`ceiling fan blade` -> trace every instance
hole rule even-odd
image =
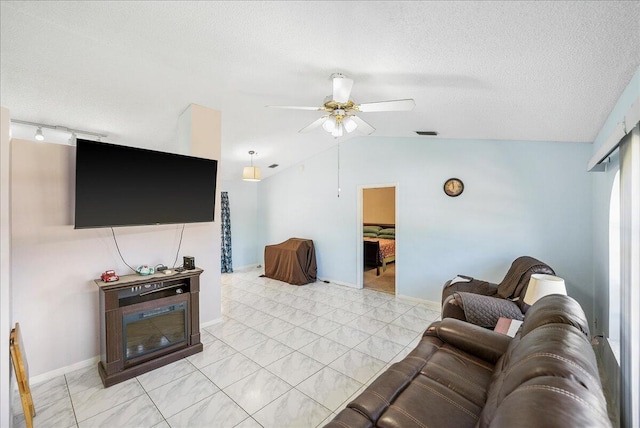
[[[357,110],[361,112],[371,112],[394,111],[409,111],[413,109],[415,105],[415,101],[412,99],[404,99],[400,100],[394,100],[377,102],[367,103],[357,105]]]
[[[357,128],[358,130],[366,135],[369,135],[375,131],[375,128],[373,127],[368,123],[357,116],[353,115],[352,114],[351,119],[357,124]]]
[[[305,133],[309,132],[323,124],[326,120],[327,120],[328,116],[324,116],[316,120],[307,126],[298,131],[300,133]]]
[[[333,101],[340,103],[346,103],[349,99],[351,91],[354,81],[342,75],[340,76],[333,77]]]
[[[288,109],[301,110],[318,111],[322,111],[326,110],[324,106],[322,107],[299,106],[280,106],[268,105],[265,107],[273,108]]]

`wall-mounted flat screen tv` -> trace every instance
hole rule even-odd
[[[216,185],[217,161],[213,160],[87,140],[78,139],[76,155],[75,212],[75,229],[122,226],[208,222],[214,220]]]

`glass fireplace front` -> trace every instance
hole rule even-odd
[[[124,361],[126,362],[177,344],[186,343],[187,339],[187,301],[123,315],[123,333]]]

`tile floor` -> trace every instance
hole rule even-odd
[[[322,426],[327,422],[393,362],[400,360],[416,346],[422,333],[440,314],[426,305],[399,299],[387,294],[319,282],[303,286],[295,286],[261,277],[262,270],[252,269],[222,276],[222,305],[223,321],[202,329],[203,352],[105,389],[95,367],[75,371],[31,387],[37,411],[34,427],[164,427],[280,427],[300,428]],[[14,426],[25,427],[24,415],[17,415]],[[14,408],[21,409],[20,403],[15,403]]]

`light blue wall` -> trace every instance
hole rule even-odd
[[[357,208],[357,186],[396,183],[398,200],[397,261],[397,294],[439,302],[442,283],[457,274],[466,274],[490,281],[501,281],[513,259],[521,255],[531,255],[549,263],[567,282],[569,293],[578,299],[587,313],[591,315],[593,298],[591,235],[591,181],[585,167],[593,149],[590,144],[572,143],[425,139],[369,137],[340,142],[340,173],[341,197],[337,197],[338,175],[338,146],[264,180],[259,185],[258,200],[259,248],[294,237],[311,238],[315,243],[320,277],[348,284],[355,284],[359,263],[356,259],[358,239]],[[442,190],[443,182],[449,177],[460,177],[465,183],[465,192],[458,198],[447,197]]]
[[[220,190],[228,192],[231,217],[232,251],[232,260],[234,269],[237,269],[258,264],[258,259],[257,244],[256,240],[258,235],[257,230],[257,183],[251,182],[245,182],[240,180],[230,181],[225,181],[221,183]]]
[[[608,333],[609,276],[609,211],[612,186],[615,175],[619,169],[618,151],[616,151],[607,164],[607,170],[603,172],[595,172],[591,173],[593,188],[592,204],[593,218],[592,232],[593,236],[593,250],[594,306],[594,318],[598,320],[598,324],[594,329],[594,334]],[[618,100],[601,129],[593,145],[593,153],[597,152],[600,147],[609,137],[617,124],[621,122],[631,106],[640,96],[640,66]]]

